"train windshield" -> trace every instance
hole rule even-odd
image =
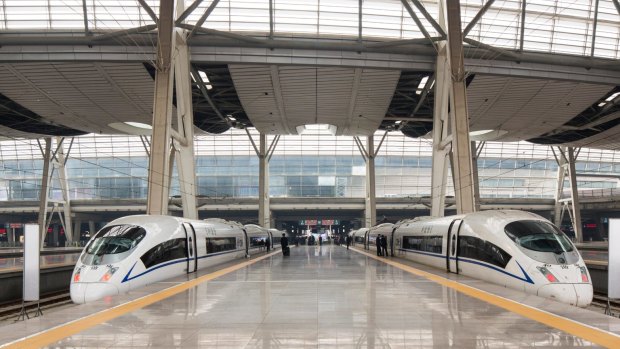
[[[120,261],[129,255],[130,251],[134,249],[145,236],[146,232],[143,228],[131,225],[118,225],[105,227],[95,235],[85,249],[82,259],[82,263],[89,265],[93,265],[113,263]]]
[[[528,220],[512,222],[506,225],[505,230],[506,234],[516,243],[520,246],[526,249],[538,252],[551,252],[558,254],[574,251],[574,247],[568,238],[557,228],[553,225],[544,221]]]

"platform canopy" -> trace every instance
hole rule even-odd
[[[194,126],[208,133],[223,133],[231,127],[254,127],[267,134],[297,134],[308,124],[330,124],[339,135],[369,135],[378,129],[399,130],[411,137],[425,136],[432,128],[436,44],[447,37],[438,24],[439,2],[419,0],[186,0],[176,15],[178,27],[191,32],[190,44],[192,67],[201,78],[193,77]],[[567,144],[620,150],[620,0],[549,1],[545,0],[461,0],[461,7],[466,61],[470,124],[474,140],[527,140],[544,144]],[[91,132],[144,134],[149,132],[139,125],[151,123],[156,34],[159,9],[157,0],[0,0],[0,135],[11,137],[36,137],[44,135],[77,135]]]

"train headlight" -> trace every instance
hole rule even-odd
[[[105,282],[109,281],[114,274],[119,268],[117,267],[108,267],[108,271],[102,276],[100,280],[101,282]]]
[[[589,281],[589,279],[586,267],[585,266],[581,266],[580,268],[579,266],[581,273],[581,281],[584,282],[588,283]]]
[[[558,279],[545,267],[537,267],[537,268],[545,277],[548,281],[554,283],[558,282]]]
[[[80,280],[81,268],[78,268],[73,277],[73,282],[79,282]]]

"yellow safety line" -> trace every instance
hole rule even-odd
[[[378,257],[354,247],[354,251],[380,261],[415,275],[420,276],[442,285],[453,289],[467,295],[497,306],[552,327],[566,332],[589,341],[608,348],[620,348],[620,336],[614,333],[592,327],[588,325],[529,306],[464,284],[390,260]]]
[[[105,322],[173,296],[205,282],[246,267],[280,252],[279,250],[255,259],[234,265],[154,293],[128,302],[117,306],[58,326],[0,346],[0,348],[6,349],[23,348],[40,348]]]

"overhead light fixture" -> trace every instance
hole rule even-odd
[[[151,125],[139,122],[134,122],[128,121],[126,122],[117,122],[108,124],[108,126],[115,129],[127,134],[138,135],[151,135],[152,131],[152,127]]]
[[[606,102],[602,102],[598,104],[598,107],[602,107],[607,104],[606,103]]]
[[[236,121],[236,119],[233,115],[229,114],[227,114],[226,117],[231,121]]]
[[[401,124],[402,122],[402,120],[398,120],[394,123],[397,125]]]
[[[208,91],[209,90],[213,89],[213,87],[205,71],[200,70],[198,71],[200,76]]]
[[[429,76],[426,76],[422,78],[416,90],[416,94],[420,95],[423,91],[426,84],[429,78]]]
[[[620,95],[620,92],[615,92],[617,93],[613,93],[612,95],[605,99],[605,101],[610,102],[614,100],[614,99]]]

